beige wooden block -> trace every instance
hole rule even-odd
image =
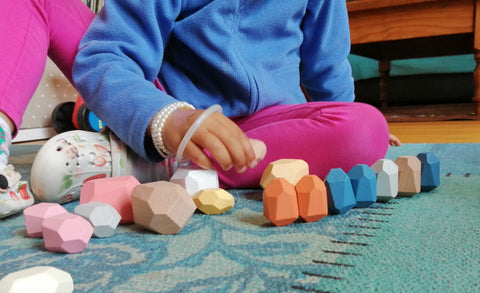
[[[73,292],[74,288],[73,280],[70,274],[57,268],[49,266],[37,266],[11,273],[7,275],[0,280],[0,292],[11,293],[27,292],[44,293],[66,293]]]
[[[232,194],[223,189],[219,188],[213,188],[209,189],[205,189],[198,192],[193,196],[193,200],[199,210],[206,214],[210,214],[212,215],[225,213],[229,210],[234,207],[235,200]]]
[[[399,173],[398,178],[398,195],[401,196],[411,197],[420,192],[421,188],[421,163],[419,159],[415,156],[401,156],[396,159],[395,162],[398,166]]]
[[[281,159],[270,163],[265,169],[262,175],[260,182],[261,187],[264,188],[275,178],[283,178],[287,180],[291,185],[296,185],[301,178],[309,174],[309,167],[307,163],[303,160],[299,159]]]
[[[137,185],[132,192],[132,203],[134,222],[152,231],[162,234],[178,234],[191,217],[196,209],[195,204],[190,196],[183,187],[178,184],[166,181],[155,182]]]
[[[261,161],[265,157],[267,150],[265,143],[263,141],[255,139],[249,139],[252,147],[255,153],[256,159],[257,162]]]

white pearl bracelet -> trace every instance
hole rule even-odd
[[[175,102],[164,107],[159,111],[155,115],[153,118],[150,131],[153,143],[156,149],[161,156],[165,158],[171,158],[175,155],[169,151],[166,147],[163,141],[162,131],[165,124],[168,119],[173,112],[179,109],[195,109],[191,104],[184,102]]]

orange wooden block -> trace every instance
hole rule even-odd
[[[299,216],[298,205],[295,187],[284,178],[275,178],[265,187],[263,194],[263,204],[264,216],[276,226],[285,226],[294,222]]]
[[[415,156],[401,156],[396,159],[395,162],[398,166],[398,196],[402,196],[411,197],[420,192],[421,188],[421,163],[419,159]]]
[[[327,194],[326,187],[324,183],[318,176],[314,175],[306,175],[295,185],[295,189],[297,194],[297,198],[299,211],[299,216],[307,222],[314,222],[319,220],[328,215],[328,209]]]

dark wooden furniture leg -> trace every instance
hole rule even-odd
[[[475,113],[477,117],[480,116],[480,38],[479,34],[480,26],[480,16],[478,16],[480,12],[480,0],[475,0],[475,12],[473,28],[474,40],[474,57],[476,64],[473,75],[474,83],[474,94],[472,100],[475,106]]]
[[[379,86],[380,98],[380,103],[381,109],[386,109],[388,106],[388,81],[390,76],[391,64],[390,60],[386,59],[383,59],[378,61],[378,68],[380,76]]]

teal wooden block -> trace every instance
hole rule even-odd
[[[434,189],[440,185],[440,159],[434,153],[430,152],[424,152],[426,153],[421,153],[416,156],[421,162],[421,191],[430,191]]]
[[[349,176],[355,197],[356,201],[356,207],[364,208],[369,206],[377,201],[377,181],[376,174],[368,165],[360,164],[353,167],[347,174]]]
[[[346,173],[340,168],[334,168],[336,169],[331,169],[329,173],[326,178],[325,182],[327,189],[327,199],[328,203],[329,213],[334,214],[343,214],[347,212],[356,205],[356,201],[350,179]]]

